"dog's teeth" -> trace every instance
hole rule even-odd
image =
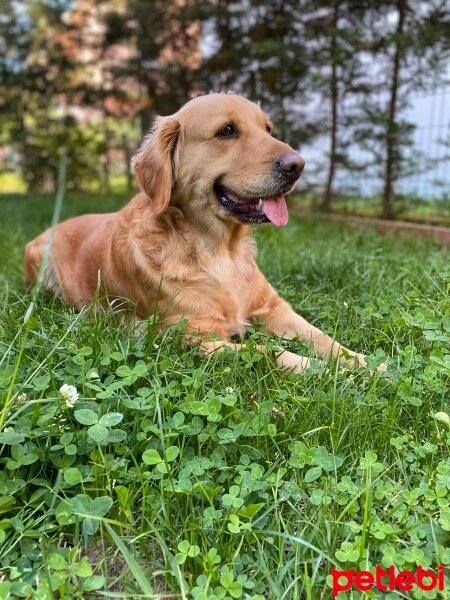
[[[259,198],[258,209],[259,210],[263,209],[262,208],[263,202],[262,197],[260,200]]]

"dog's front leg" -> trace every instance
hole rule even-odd
[[[322,357],[327,358],[331,356],[339,358],[349,365],[367,367],[365,356],[348,349],[297,314],[287,302],[282,299],[260,273],[253,289],[257,288],[258,292],[254,297],[258,300],[252,303],[250,314],[252,318],[262,319],[266,331],[288,339],[297,337],[311,347]]]
[[[309,367],[310,362],[309,358],[302,356],[286,350],[282,350],[275,355],[277,365],[282,369],[287,369],[299,374]],[[244,344],[231,342],[231,341],[218,340],[216,341],[202,341],[200,347],[207,355],[219,351],[223,351],[226,346],[234,350],[238,350],[246,346]],[[268,351],[266,347],[257,344],[256,349],[262,352]]]
[[[265,329],[278,335],[290,339],[297,337],[311,347],[321,356],[325,358],[331,357],[336,357],[346,362],[351,366],[357,366],[366,367],[367,365],[364,355],[348,349],[297,314],[287,303],[280,299],[280,305],[268,317],[265,322]]]

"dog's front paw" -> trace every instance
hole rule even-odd
[[[277,364],[280,368],[288,370],[293,372],[299,374],[309,367],[310,363],[309,358],[295,354],[295,353],[285,350],[276,356],[276,360]]]
[[[355,368],[361,367],[367,369],[368,369],[369,375],[371,377],[378,373],[383,373],[387,371],[388,367],[387,363],[382,363],[377,366],[373,368],[368,364],[366,355],[361,354],[357,354],[357,357],[355,357]]]
[[[351,368],[366,368],[367,366],[366,355],[352,352],[345,352],[342,357],[347,366]]]
[[[375,369],[371,369],[368,364],[366,355],[358,353],[354,353],[351,357],[346,357],[346,363],[352,368],[369,368],[371,376],[378,372],[386,372],[388,367],[386,363],[382,363],[378,365]]]
[[[381,363],[376,369],[377,372],[386,372],[388,368],[388,365],[385,363]]]

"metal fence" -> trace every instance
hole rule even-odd
[[[412,167],[410,173],[399,179],[396,183],[395,189],[397,193],[427,201],[447,202],[450,211],[450,81],[425,93],[418,93],[409,99],[409,107],[398,116],[414,125],[413,143],[407,151]],[[350,170],[339,168],[336,174],[334,189],[337,193],[350,197],[368,198],[381,196],[383,181],[380,174],[382,166],[377,164],[377,168],[366,168]],[[318,190],[322,189],[325,180],[326,166],[324,158],[329,150],[329,139],[321,136],[310,145],[299,148],[307,161],[308,167],[305,179],[308,186]],[[351,163],[362,165],[373,161],[373,156],[363,150],[355,143],[351,143],[347,151]]]

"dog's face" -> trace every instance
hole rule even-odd
[[[210,94],[190,101],[173,116],[160,119],[149,139],[145,142],[133,161],[134,171],[142,188],[157,205],[156,213],[161,213],[170,201],[181,207],[189,205],[189,209],[202,216],[241,223],[262,223],[270,221],[278,226],[287,225],[288,215],[284,195],[293,188],[304,167],[304,161],[290,146],[272,137],[272,125],[267,115],[255,104],[240,96],[224,94]]]

